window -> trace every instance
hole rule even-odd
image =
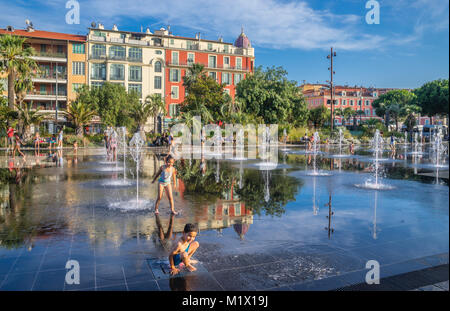
[[[158,55],[162,55],[162,51],[161,50],[157,50],[154,52]]]
[[[365,109],[365,115],[368,116],[370,115],[370,109]]]
[[[83,44],[73,44],[72,47],[72,52],[75,54],[85,54],[85,45]]]
[[[169,115],[172,117],[176,117],[178,114],[178,105],[176,104],[170,104],[169,107]]]
[[[172,64],[178,65],[179,60],[178,56],[179,56],[178,52],[172,52]]]
[[[377,92],[373,92],[372,96],[373,94],[373,97],[377,97],[378,95],[378,93]]]
[[[63,46],[61,45],[57,45],[57,53],[60,54],[64,53],[63,48]]]
[[[217,73],[215,72],[209,72],[209,77],[211,77],[216,80],[217,80]]]
[[[72,62],[72,74],[75,75],[85,75],[85,63],[83,62]]]
[[[242,59],[240,58],[236,58],[236,69],[242,69]]]
[[[172,86],[171,89],[171,95],[172,99],[178,99],[179,97],[179,90],[178,86]]]
[[[40,94],[43,95],[47,94],[46,87],[45,83],[44,85],[40,85]]]
[[[208,43],[207,45],[207,49],[210,50],[214,49],[213,48],[212,43]]]
[[[366,106],[369,106],[370,105],[370,101],[368,100],[366,100],[365,103]]]
[[[216,68],[216,56],[209,56],[208,59],[208,67],[212,68]]]
[[[92,64],[91,78],[94,79],[101,80],[105,80],[106,78],[106,65],[104,64]]]
[[[142,85],[140,84],[128,84],[128,91],[129,93],[134,92],[139,93],[137,94],[142,95]]]
[[[97,44],[92,46],[92,58],[104,58],[106,55],[106,46],[104,45],[97,45]]]
[[[160,76],[155,76],[154,79],[154,88],[157,89],[161,89],[162,87],[162,80]]]
[[[225,45],[224,48],[224,52],[227,53],[229,52],[229,48],[228,45]]]
[[[187,56],[187,65],[190,66],[193,64],[194,64],[195,60],[195,54],[193,53],[188,53]]]
[[[155,63],[155,67],[154,71],[157,72],[162,72],[162,65],[160,61],[156,61]]]
[[[342,105],[346,105],[346,100],[344,98],[342,101]]]
[[[179,70],[177,69],[170,69],[170,81],[173,82],[178,82],[180,81]]]
[[[76,93],[78,89],[82,87],[84,85],[81,83],[72,83],[72,90],[75,94]]]
[[[91,85],[93,89],[97,89],[103,86],[103,82],[92,82]]]
[[[242,75],[240,74],[234,74],[234,84],[236,85],[241,81]]]
[[[111,64],[110,71],[110,80],[123,80],[125,79],[124,70],[124,65],[122,64]]]
[[[41,44],[40,48],[40,52],[42,53],[46,53],[46,44]]]
[[[354,101],[352,100],[350,100],[350,106],[353,106],[354,105]]]
[[[112,59],[124,60],[126,56],[126,48],[121,46],[111,46],[109,49],[109,57]]]
[[[361,106],[361,100],[358,100],[358,106]]]
[[[342,96],[346,96],[346,92],[344,91],[342,91]]]
[[[224,68],[229,68],[230,62],[230,57],[226,56],[224,58]]]
[[[222,83],[224,83],[228,85],[232,84],[231,83],[231,74],[229,73],[223,73],[222,76]]]
[[[186,41],[186,48],[190,50],[193,49],[194,43],[195,42],[190,41]]]
[[[129,69],[129,76],[128,80],[131,81],[142,81],[142,67],[140,66],[130,66]]]
[[[98,31],[94,31],[94,36],[106,37],[106,34],[103,32]]]
[[[142,62],[142,49],[140,48],[134,47],[130,47],[128,53],[129,60],[133,61],[137,61]]]

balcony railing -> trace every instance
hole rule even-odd
[[[56,78],[56,73],[42,73],[44,74],[39,74],[34,77],[36,79],[48,79],[55,80]],[[58,75],[58,79],[65,80],[67,79],[67,74],[65,73],[59,73]]]
[[[91,79],[96,80],[106,80],[106,76],[103,76],[95,74],[91,74]]]
[[[245,71],[249,71],[250,69],[249,67],[237,66],[224,65],[203,63],[199,62],[178,62],[168,61],[165,63],[169,66],[186,66],[188,67],[193,65],[194,63],[203,65],[206,69],[219,69],[234,70]]]
[[[90,57],[90,59],[97,59],[106,60],[107,58],[108,57],[104,54],[91,54]]]
[[[62,58],[67,58],[67,54],[66,53],[62,53],[44,52],[38,52],[33,56],[41,57],[45,57]]]
[[[114,80],[117,81],[117,80],[121,81],[125,80],[125,77],[124,76],[114,75],[110,75],[110,80]]]
[[[142,57],[130,57],[130,55],[127,59],[128,61],[133,62],[137,62],[142,63]]]
[[[35,95],[52,96],[56,96],[56,91],[54,90],[50,92],[48,91],[47,91],[34,90],[26,94],[29,95]],[[67,96],[67,91],[65,90],[58,90],[58,96]]]
[[[124,55],[125,56],[117,55],[108,55],[110,56],[106,58],[109,60],[126,60],[126,56]]]

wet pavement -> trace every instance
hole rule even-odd
[[[448,180],[439,178],[439,173],[449,169],[420,167],[434,164],[425,151],[421,158],[410,156],[389,158],[389,152],[384,155],[382,183],[390,186],[391,190],[375,190],[356,187],[373,178],[371,170],[372,154],[363,149],[352,155],[336,157],[336,151],[323,149],[323,154],[317,156],[317,168],[330,176],[311,176],[313,158],[301,148],[291,148],[290,152],[279,152],[278,167],[260,170],[260,160],[233,161],[225,159],[206,159],[206,169],[202,172],[199,159],[190,159],[186,154],[183,161],[177,161],[178,179],[174,188],[175,207],[182,213],[174,217],[170,216],[168,200],[164,197],[161,203],[159,217],[154,217],[153,208],[158,185],[151,183],[152,176],[162,163],[163,155],[145,150],[139,175],[139,192],[136,191],[136,166],[129,156],[124,160],[120,154],[117,163],[110,163],[102,150],[79,150],[77,155],[65,150],[60,162],[51,158],[32,165],[23,165],[17,162],[2,171],[2,183],[0,190],[0,290],[312,290],[331,290],[364,282],[369,259],[379,261],[382,279],[388,277],[448,264],[449,230],[449,193]],[[198,271],[170,278],[158,262],[167,259],[168,249],[180,236],[186,222],[198,223],[200,230],[197,239],[201,246],[194,256],[199,262]],[[80,267],[80,284],[67,284],[67,260],[76,260]],[[420,174],[435,173],[431,177]]]

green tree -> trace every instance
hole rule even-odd
[[[343,116],[346,122],[348,123],[352,117],[353,118],[356,114],[356,111],[350,107],[345,107],[343,111]],[[353,125],[355,125],[354,118],[353,120]]]
[[[184,101],[181,106],[180,112],[183,113],[190,111],[194,115],[200,115],[203,123],[211,122],[221,118],[221,108],[227,100],[223,89],[225,85],[217,83],[215,79],[206,75],[203,70],[203,66],[195,64],[187,70],[190,73],[183,77],[183,84],[185,87],[187,94]]]
[[[295,81],[289,81],[287,78],[287,72],[281,67],[276,67],[268,68],[264,71],[261,66],[255,70],[254,74],[249,75],[236,86],[236,94],[238,99],[242,101],[243,105],[243,112],[263,118],[265,124],[286,124],[290,123],[294,126],[300,126],[305,124],[308,118],[308,111],[306,103]]]
[[[8,34],[0,36],[0,57],[1,61],[0,70],[2,73],[6,73],[8,77],[8,105],[10,109],[14,109],[15,97],[15,90],[14,88],[16,79],[16,75],[18,71],[25,61],[29,64],[34,61],[30,59],[30,56],[34,55],[34,50],[30,47],[26,47],[24,44],[26,40],[25,38],[14,36]]]
[[[83,137],[84,131],[84,126],[89,124],[95,115],[95,111],[93,110],[93,106],[81,100],[77,100],[79,101],[74,101],[69,104],[67,111],[69,120],[75,125],[76,129],[76,133],[78,137]]]
[[[415,94],[407,90],[392,90],[382,95],[373,102],[372,105],[375,110],[376,114],[380,117],[385,117],[386,126],[388,126],[390,118],[393,118],[396,125],[396,129],[398,132],[398,123],[399,119],[406,116],[411,113],[420,111],[420,109],[415,103]]]
[[[431,117],[435,115],[444,114],[448,116],[449,112],[449,79],[439,79],[426,83],[420,87],[414,90],[414,94],[417,96],[416,101],[417,105],[421,108],[422,112],[430,118],[430,124],[431,122]]]
[[[330,112],[328,108],[324,106],[319,106],[321,107],[314,108],[309,111],[309,121],[313,123],[314,128],[318,128],[322,127],[325,122],[329,120],[330,116]]]
[[[40,124],[46,116],[45,112],[40,114],[39,109],[33,110],[31,109],[32,103],[26,103],[23,105],[17,106],[18,112],[18,118],[21,124],[22,130],[23,139],[26,141],[30,139],[32,135],[31,134],[31,125],[39,126]]]

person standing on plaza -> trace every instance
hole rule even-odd
[[[61,128],[60,132],[59,130],[58,139],[58,149],[62,149],[63,147],[63,129]]]
[[[13,151],[13,160],[15,157],[16,150],[22,156],[25,161],[26,159],[26,157],[24,153],[20,150],[21,144],[24,144],[17,133],[14,134],[15,142],[15,143]]]
[[[35,154],[37,155],[39,155],[40,151],[40,140],[41,140],[39,132],[36,132],[35,135],[34,144]],[[36,153],[37,151],[37,154]]]
[[[13,150],[14,148],[14,129],[10,126],[9,125],[7,132],[7,139],[8,137],[7,146],[7,153],[10,149]]]

